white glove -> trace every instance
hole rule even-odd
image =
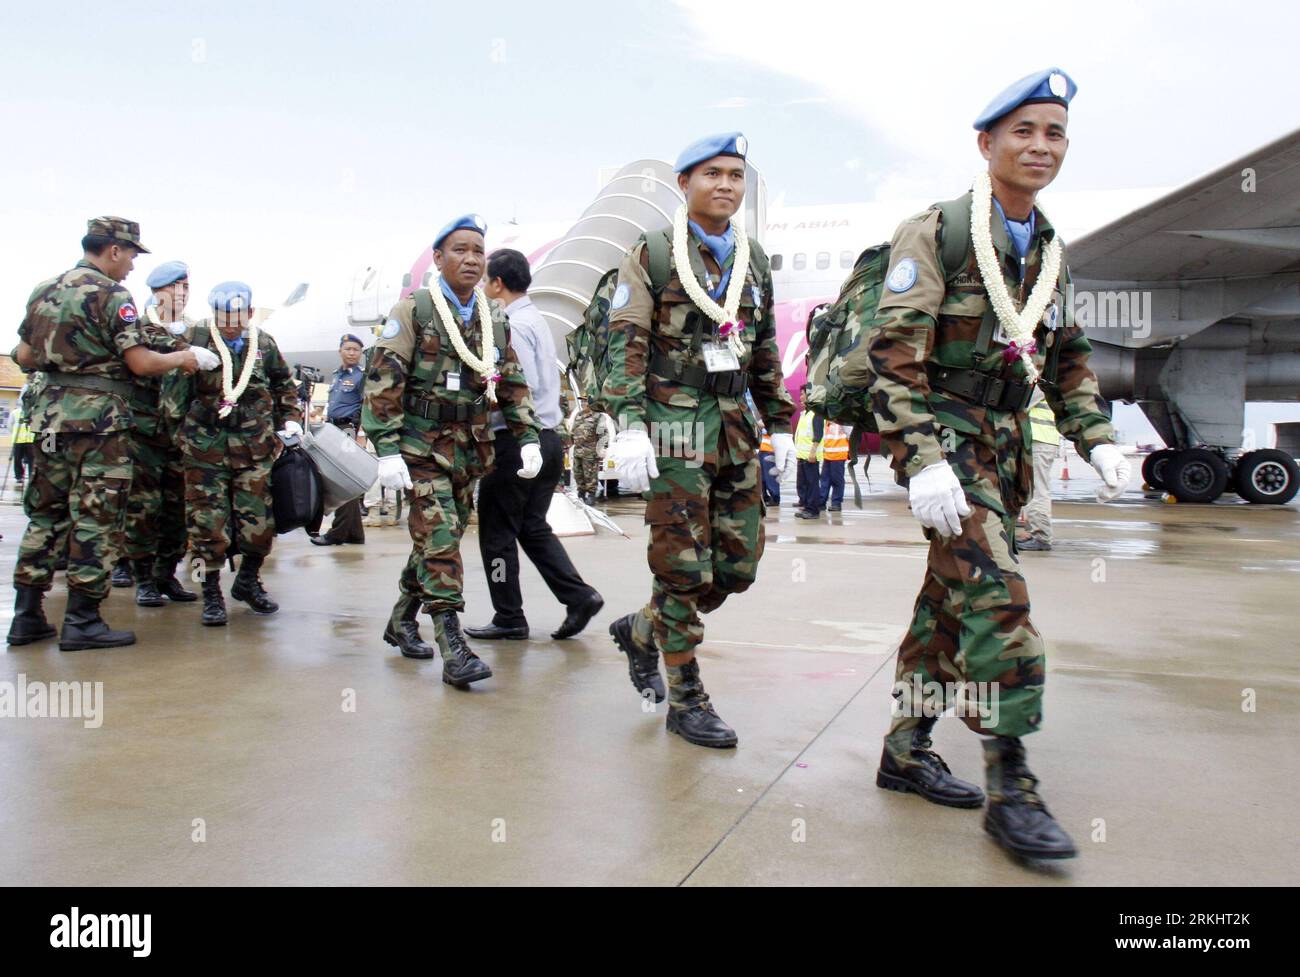
[[[610,448],[609,458],[613,460],[620,491],[625,490],[631,494],[643,492],[650,488],[650,479],[659,477],[655,451],[645,430],[632,429],[619,432]]]
[[[533,479],[539,474],[543,463],[539,444],[528,444],[521,447],[521,460],[522,466],[517,473],[519,477],[526,479]]]
[[[796,459],[794,440],[793,435],[788,433],[771,434],[771,444],[773,449],[775,473],[778,480],[783,479],[788,474]]]
[[[943,536],[960,536],[962,532],[960,519],[972,513],[961,485],[947,461],[928,465],[909,480],[909,499],[914,515],[924,527],[936,529]]]
[[[1103,444],[1093,448],[1090,454],[1090,462],[1106,484],[1097,490],[1096,496],[1099,502],[1110,502],[1123,494],[1131,478],[1131,463],[1115,444]]]
[[[291,437],[298,437],[302,435],[303,430],[300,424],[295,421],[290,420],[285,422],[284,428],[278,433],[286,438]]]
[[[200,370],[210,370],[220,366],[220,357],[214,352],[204,347],[198,346],[191,346],[190,348],[194,353]]]
[[[399,455],[385,456],[378,459],[378,472],[380,484],[384,488],[396,490],[409,489],[413,487],[408,468],[403,458]]]

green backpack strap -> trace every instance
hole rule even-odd
[[[419,288],[414,293],[414,313],[417,327],[422,330],[435,321],[435,313],[431,294],[427,288]]]
[[[755,276],[760,281],[770,273],[770,261],[765,251],[759,242],[751,237],[749,241],[750,251],[750,264]]]
[[[651,284],[656,296],[667,286],[671,272],[671,249],[666,228],[645,234]]]
[[[968,194],[962,197],[941,202],[936,205],[942,216],[940,232],[940,256],[946,280],[951,280],[964,269],[970,245],[971,200]]]

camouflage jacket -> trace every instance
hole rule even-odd
[[[373,345],[363,396],[362,425],[380,457],[402,453],[418,457],[432,457],[444,470],[474,477],[485,473],[494,461],[486,380],[460,362],[437,322],[416,326],[414,294],[395,304],[381,338]],[[539,444],[537,420],[525,374],[510,344],[507,315],[497,302],[489,303],[494,330],[504,337],[504,349],[494,340],[500,377],[496,384],[496,401],[509,430],[521,444]],[[479,351],[481,339],[477,311],[468,324],[462,323],[461,334],[469,350]],[[441,420],[416,411],[444,408],[466,408],[471,415],[463,420]],[[447,383],[449,374],[458,381],[458,390]]]
[[[33,349],[37,370],[81,374],[129,384],[134,379],[122,356],[128,348],[147,344],[132,297],[125,288],[84,259],[68,271],[37,286],[28,301],[27,312],[19,328],[19,338]],[[28,427],[34,432],[103,433],[128,429],[132,421],[125,394],[73,387],[48,382],[34,398]]]
[[[573,429],[573,438],[576,451],[594,458],[597,453],[597,447],[601,431],[600,414],[584,406],[579,412],[574,420]]]
[[[915,262],[915,283],[900,293],[886,286],[864,342],[847,356],[841,374],[846,385],[871,385],[871,405],[896,472],[907,477],[945,458],[938,431],[943,427],[993,444],[997,427],[1011,426],[1025,452],[1031,443],[1026,412],[988,409],[931,387],[925,363],[989,372],[1018,381],[1026,380],[1024,364],[1017,359],[1009,365],[1002,360],[1005,343],[994,341],[982,359],[975,350],[988,299],[973,247],[968,247],[964,269],[946,281],[940,255],[941,213],[934,207],[900,224],[892,241],[889,275],[906,258]],[[1085,460],[1094,446],[1114,441],[1107,405],[1087,361],[1092,348],[1075,322],[1067,300],[1069,275],[1063,258],[1061,279],[1046,317],[1058,326],[1052,330],[1040,321],[1035,335],[1038,351],[1034,360],[1040,371],[1053,344],[1061,344],[1056,385],[1042,384],[1061,433],[1072,440]],[[1003,268],[1005,284],[1019,308],[1037,281],[1044,248],[1057,234],[1044,215],[1035,210],[1037,234],[1024,261],[1023,284],[1019,274],[1020,262],[1001,219],[993,213],[992,241]],[[1024,473],[1031,478],[1032,462]]]
[[[163,405],[163,390],[169,388],[185,375],[180,370],[156,376],[137,376],[133,378],[134,391],[129,404],[133,418],[132,431],[134,435],[156,444],[167,445],[174,444],[178,431],[180,417],[166,412]],[[139,323],[149,348],[161,354],[187,349],[189,344],[185,337],[172,334],[165,325],[155,325],[150,321],[146,310]]]
[[[302,425],[302,414],[291,372],[272,336],[260,328],[255,362],[248,385],[233,411],[224,418],[218,417],[223,388],[221,367],[185,376],[166,386],[163,414],[182,417],[178,443],[186,457],[205,464],[245,468],[274,454],[276,434],[290,419]],[[190,336],[192,342],[216,352],[216,342],[223,342],[211,321],[205,319]],[[237,384],[249,349],[247,342],[240,354],[230,349],[232,385]]]
[[[719,395],[672,380],[650,369],[655,353],[690,367],[704,368],[704,359],[694,340],[699,324],[702,342],[716,341],[717,325],[698,309],[685,292],[674,260],[667,283],[656,301],[649,273],[649,260],[643,236],[619,267],[617,300],[624,285],[629,286],[625,301],[616,309],[611,305],[607,353],[610,365],[600,397],[621,430],[662,417],[720,416],[721,432],[705,431],[705,462],[715,458],[715,446],[726,449],[734,462],[739,463],[754,455],[759,443],[758,431],[744,403],[744,396]],[[746,280],[737,316],[746,324],[740,368],[748,373],[748,388],[770,431],[790,434],[794,405],[784,385],[776,333],[771,273],[756,281],[752,266],[745,269]],[[692,230],[690,237],[690,262],[697,281],[717,281],[725,271]],[[734,262],[735,251],[727,260],[727,268]]]

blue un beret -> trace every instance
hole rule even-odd
[[[995,122],[1021,105],[1046,102],[1059,104],[1067,108],[1077,91],[1077,84],[1059,68],[1052,67],[1027,76],[1017,81],[1002,92],[989,103],[974,123],[974,129],[981,131],[988,131]]]
[[[677,160],[674,167],[675,172],[681,173],[704,161],[720,155],[730,155],[745,159],[747,151],[747,141],[741,132],[729,132],[706,137],[691,144],[682,151]]]
[[[251,290],[247,284],[239,281],[226,281],[214,287],[208,297],[208,305],[215,310],[222,311],[234,311],[251,308],[252,304]]]
[[[462,229],[471,229],[485,236],[487,228],[486,221],[478,214],[466,214],[451,221],[440,230],[433,243],[433,249],[439,249],[445,238],[455,231]]]
[[[188,266],[183,261],[168,261],[155,268],[147,277],[147,285],[152,289],[157,289],[165,287],[188,277]]]

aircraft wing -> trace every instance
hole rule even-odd
[[[1077,290],[1124,289],[1153,293],[1153,329],[1088,329],[1090,338],[1124,346],[1148,346],[1177,340],[1266,300],[1300,273],[1300,130],[1296,130],[1068,244],[1069,262]]]

